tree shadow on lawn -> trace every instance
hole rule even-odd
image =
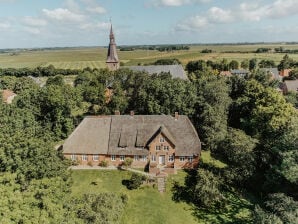
[[[253,223],[248,213],[253,209],[253,205],[249,202],[241,198],[235,191],[231,191],[227,190],[223,193],[226,199],[225,204],[221,207],[212,207],[208,208],[200,206],[194,199],[192,191],[195,187],[197,183],[197,170],[184,170],[187,172],[187,176],[185,178],[184,184],[182,185],[177,182],[174,182],[172,188],[172,200],[176,202],[185,202],[192,206],[192,215],[199,221],[204,221],[204,223],[224,223],[226,224],[231,223],[240,224]],[[219,174],[219,170],[216,169],[212,171]]]

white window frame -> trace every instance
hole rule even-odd
[[[77,160],[77,155],[75,154],[71,154],[70,159],[71,157],[72,162],[73,161]]]
[[[159,140],[160,143],[164,143],[165,142],[165,138],[164,137],[160,137]]]
[[[84,154],[82,154],[81,159],[82,157],[82,161],[87,161],[88,159],[88,155]]]
[[[143,161],[147,161],[147,156],[145,155],[143,155],[141,159]]]
[[[151,155],[151,160],[152,162],[156,162],[156,155]]]
[[[125,156],[124,155],[120,155],[120,161],[124,161],[125,160]]]
[[[169,146],[163,146],[163,148],[165,151],[169,151]]]
[[[193,156],[189,156],[188,158],[188,162],[193,162]]]
[[[160,151],[161,150],[161,146],[157,145],[156,144],[155,149],[156,151]]]
[[[99,161],[99,155],[93,155],[93,161]]]
[[[116,161],[116,155],[111,155],[111,161]]]
[[[185,160],[185,156],[180,156],[179,159],[180,162],[184,162]]]
[[[174,155],[169,155],[168,158],[168,162],[174,162]]]
[[[134,155],[134,161],[139,161],[140,160],[139,155]]]

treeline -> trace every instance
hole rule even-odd
[[[186,45],[150,45],[148,46],[122,46],[120,47],[120,51],[126,51],[143,50],[156,50],[161,52],[168,51],[188,50],[190,49],[190,47]]]

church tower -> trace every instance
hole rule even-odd
[[[106,63],[108,68],[110,71],[114,71],[119,69],[120,65],[118,57],[116,48],[116,44],[114,35],[112,27],[112,23],[111,25],[109,38],[110,38],[109,48],[108,49],[107,59]]]

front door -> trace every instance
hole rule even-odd
[[[162,155],[160,156],[159,157],[159,164],[161,165],[165,165],[165,157],[166,156]]]

